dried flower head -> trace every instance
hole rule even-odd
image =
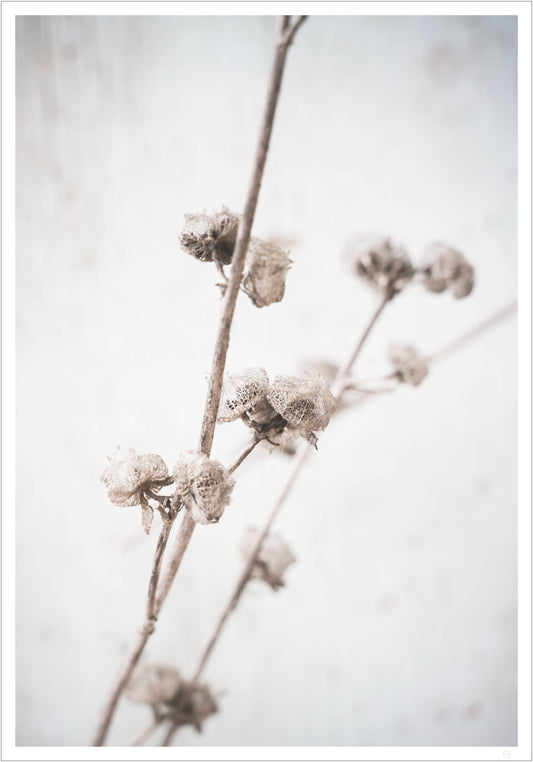
[[[182,679],[178,671],[172,667],[154,663],[149,663],[138,669],[131,677],[126,690],[126,695],[131,701],[153,705],[164,703],[171,703],[176,697],[183,683]]]
[[[251,238],[246,258],[242,284],[243,288],[255,306],[260,308],[282,300],[284,293],[286,276],[292,262],[287,253],[283,248],[273,243],[264,241],[256,238]]]
[[[427,248],[424,263],[420,268],[422,275],[423,284],[426,289],[435,293],[440,293],[446,290],[450,291],[456,299],[463,298],[469,295],[473,290],[475,279],[474,269],[461,253],[454,249],[441,243],[434,243]]]
[[[176,489],[174,501],[181,500],[190,513],[191,517],[198,523],[205,524],[218,522],[223,513],[226,506],[230,503],[231,495],[235,482],[229,472],[218,461],[210,460],[206,455],[196,452],[188,451],[180,454],[173,471]]]
[[[390,297],[401,291],[412,279],[415,271],[404,248],[399,246],[394,246],[389,237],[375,237],[363,236],[353,240],[346,253],[346,258],[356,275],[362,278],[375,287],[388,293]]]
[[[408,345],[398,345],[391,346],[389,353],[389,358],[395,369],[397,375],[402,382],[415,386],[419,385],[428,374],[429,369],[427,360],[423,356],[419,354],[415,347]]]
[[[262,579],[275,591],[284,585],[284,575],[287,568],[296,560],[289,547],[279,535],[267,535],[262,543],[252,570],[251,577]],[[242,544],[242,552],[245,559],[250,559],[261,533],[258,529],[249,527],[246,531]]]
[[[177,727],[181,727],[187,725],[192,725],[198,732],[202,731],[203,722],[210,716],[218,711],[218,705],[208,685],[204,684],[198,684],[184,683],[178,694],[170,707],[169,719],[177,723]]]
[[[246,412],[254,408],[265,397],[268,387],[268,376],[262,368],[250,368],[233,375],[226,374],[224,378],[218,416],[218,423],[234,421]]]
[[[185,214],[185,226],[180,237],[181,248],[187,253],[204,262],[217,261],[224,266],[231,263],[236,242],[239,220],[239,216],[224,207],[221,211],[210,215],[206,214]]]
[[[320,376],[302,379],[288,376],[278,376],[273,380],[268,393],[268,399],[274,410],[282,416],[290,425],[307,433],[324,430],[328,424],[336,406],[336,401],[328,386],[327,382]]]

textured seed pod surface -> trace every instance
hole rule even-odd
[[[321,431],[325,429],[336,406],[336,401],[324,379],[320,377],[301,379],[289,376],[277,376],[271,384],[268,395],[269,402],[272,406],[288,423],[305,431]]]
[[[264,398],[268,388],[268,376],[262,368],[248,368],[234,375],[225,375],[223,385],[217,421],[220,423],[233,421],[240,417],[246,412],[252,409]]]
[[[251,576],[264,580],[275,591],[284,585],[284,575],[288,567],[296,560],[286,542],[278,535],[268,535],[263,539]],[[252,554],[261,533],[258,529],[249,527],[246,531],[242,542],[241,549],[245,559],[249,559]]]
[[[182,684],[182,680],[178,671],[172,667],[154,663],[150,663],[138,669],[133,675],[126,689],[126,695],[131,701],[150,704],[169,703],[175,699]]]
[[[392,295],[402,290],[414,276],[415,271],[407,254],[403,247],[393,245],[390,238],[382,236],[361,236],[352,240],[345,254],[345,258],[355,274],[374,287],[382,290],[387,289]]]
[[[211,262],[216,257],[222,265],[226,265],[231,263],[236,242],[239,221],[239,217],[223,206],[222,211],[209,215],[204,213],[198,214],[185,214],[185,225],[180,237],[181,248],[187,253],[204,262]]]
[[[273,243],[260,240],[256,238],[251,238],[246,258],[242,284],[243,288],[250,298],[255,306],[260,308],[282,300],[284,295],[286,276],[292,262],[287,253],[283,248]]]
[[[396,344],[392,346],[389,351],[389,358],[402,382],[415,386],[419,385],[425,378],[428,374],[429,368],[427,360],[411,345]]]
[[[456,299],[467,297],[472,291],[475,281],[475,272],[473,267],[460,252],[442,243],[433,243],[427,248],[421,269],[423,285],[426,289],[435,293],[440,293],[448,289]]]
[[[176,488],[175,498],[180,499],[188,510],[194,521],[203,524],[216,523],[223,514],[225,507],[230,503],[231,495],[235,482],[231,475],[219,462],[208,458],[203,454],[191,451],[180,454],[173,471]]]
[[[127,456],[120,453],[116,456],[102,474],[101,480],[107,487],[108,497],[112,503],[122,506],[131,506],[141,504],[145,489],[149,489],[156,492],[160,490],[162,485],[157,483],[163,481],[169,476],[167,467],[161,457],[154,454],[138,455],[134,449],[129,449]]]

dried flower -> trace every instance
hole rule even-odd
[[[181,248],[187,253],[204,262],[218,261],[222,266],[231,263],[236,241],[239,222],[239,217],[223,206],[221,211],[211,215],[205,214],[185,214],[186,223],[180,237]]]
[[[288,566],[296,560],[289,547],[279,535],[267,535],[261,544],[258,555],[253,567],[251,576],[263,580],[275,591],[284,585],[283,577]],[[242,553],[245,558],[250,559],[261,533],[258,529],[249,527],[246,531],[242,544]]]
[[[188,683],[183,685],[170,708],[169,719],[177,723],[177,727],[181,727],[187,725],[192,725],[199,732],[201,732],[203,723],[207,718],[218,711],[218,705],[208,685],[204,684],[192,684]]]
[[[127,455],[118,454],[104,471],[101,477],[101,481],[106,484],[109,500],[113,503],[120,506],[127,506],[142,505],[142,522],[143,528],[148,535],[153,519],[153,508],[147,503],[146,491],[159,492],[162,486],[168,485],[172,481],[169,476],[167,467],[161,457],[155,454],[138,455],[134,449],[129,449]]]
[[[271,384],[268,395],[268,399],[274,410],[278,413],[292,426],[310,435],[315,431],[321,431],[325,429],[336,406],[336,401],[325,380],[319,376],[302,379],[288,376],[277,376]]]
[[[394,246],[389,237],[376,237],[362,236],[353,240],[346,253],[346,258],[355,274],[365,280],[378,289],[387,291],[391,298],[405,287],[413,277],[415,271],[404,248],[399,246]]]
[[[415,386],[420,384],[428,374],[429,369],[427,360],[411,345],[393,345],[389,351],[389,358],[395,369],[397,375],[402,382]]]
[[[273,243],[264,241],[256,238],[251,238],[246,258],[242,284],[243,289],[248,295],[255,306],[260,308],[282,300],[284,295],[286,275],[292,262],[287,253],[283,248]]]
[[[181,453],[174,467],[173,475],[176,487],[175,500],[181,500],[190,513],[191,517],[198,523],[205,524],[218,522],[223,513],[226,506],[230,503],[231,495],[235,482],[229,472],[217,461],[209,459],[206,455],[197,452],[189,451]]]
[[[236,374],[224,376],[220,406],[219,404],[218,423],[234,421],[247,411],[252,409],[264,398],[268,388],[268,376],[262,368],[249,368]]]
[[[423,284],[426,289],[435,293],[440,293],[448,289],[453,295],[457,299],[466,297],[472,292],[475,280],[474,269],[461,253],[454,249],[441,243],[433,243],[426,251],[425,261],[420,269],[422,274]]]
[[[131,701],[153,705],[164,703],[171,703],[176,697],[183,683],[182,679],[178,671],[172,667],[154,663],[149,663],[135,672],[131,678],[126,689],[126,695]]]

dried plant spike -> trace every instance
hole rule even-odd
[[[424,287],[431,292],[438,293],[449,290],[456,299],[464,298],[472,292],[475,281],[474,269],[461,253],[451,247],[441,243],[433,243],[427,248],[423,264],[420,269]]]
[[[345,256],[349,265],[355,274],[379,290],[388,292],[390,298],[402,290],[413,278],[415,271],[407,254],[403,247],[393,245],[389,237],[379,236],[360,236],[352,241],[347,250]]]
[[[263,580],[275,591],[284,586],[284,575],[288,567],[296,560],[289,547],[279,535],[267,535],[261,545],[251,576]],[[261,532],[255,528],[249,527],[244,536],[241,549],[245,559],[249,559],[255,547]]]
[[[122,506],[132,506],[141,504],[146,490],[158,492],[164,484],[168,482],[168,469],[161,457],[155,454],[138,455],[134,449],[129,449],[127,456],[119,452],[102,474],[101,481],[106,485],[109,499],[112,503]]]
[[[172,667],[154,663],[148,663],[136,671],[131,677],[125,692],[127,697],[134,702],[156,705],[163,703],[170,703],[174,701],[183,683],[182,679],[178,671]]]
[[[227,470],[217,461],[211,460],[201,453],[189,451],[180,454],[173,471],[176,488],[174,502],[181,500],[190,513],[191,518],[198,523],[204,524],[217,523],[222,515],[226,506],[230,503],[231,495],[235,482]]]
[[[327,426],[336,406],[336,401],[328,386],[327,382],[320,376],[301,379],[294,377],[281,375],[275,378],[270,387],[268,395],[268,399],[274,410],[282,416],[289,424],[306,432],[323,431]]]
[[[217,261],[224,266],[231,263],[236,242],[238,228],[240,217],[223,206],[221,211],[209,215],[204,213],[200,214],[185,214],[185,227],[180,236],[180,246],[187,253],[204,262]]]
[[[235,374],[225,374],[223,383],[218,415],[217,419],[219,423],[234,421],[248,411],[253,409],[265,397],[268,387],[268,376],[262,368],[249,368]]]
[[[392,346],[389,351],[389,358],[394,367],[397,374],[401,381],[414,386],[418,386],[425,378],[428,374],[429,368],[427,360],[411,345],[396,344]]]
[[[284,295],[286,275],[292,263],[287,252],[281,247],[274,243],[251,237],[246,258],[242,286],[254,305],[259,308],[281,301]]]

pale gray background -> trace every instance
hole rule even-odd
[[[161,454],[171,466],[179,451],[196,446],[219,309],[215,270],[180,253],[177,241],[185,212],[243,206],[271,60],[275,21],[268,17],[26,17],[17,20],[17,522],[17,743],[24,745],[86,745],[110,682],[143,614],[148,571],[157,533],[143,537],[138,510],[110,506],[98,477],[117,445]],[[299,558],[278,595],[254,583],[226,631],[206,675],[215,690],[225,691],[219,715],[208,721],[202,737],[187,728],[175,741],[197,745],[508,745],[516,743],[516,321],[511,318],[436,368],[426,383],[345,414],[330,425],[276,524]],[[431,352],[516,296],[516,25],[514,17],[313,17],[301,30],[290,54],[254,230],[287,241],[294,262],[283,303],[259,311],[240,297],[229,357],[230,369],[261,364],[270,374],[298,372],[305,357],[344,358],[373,307],[375,297],[345,272],[338,256],[353,233],[382,230],[406,245],[416,261],[428,241],[441,238],[461,248],[476,266],[478,281],[474,296],[461,302],[412,289],[390,307],[358,365],[362,377],[383,373],[389,339],[406,339]],[[232,504],[219,525],[198,529],[148,652],[189,673],[242,565],[237,550],[244,525],[261,522],[290,463],[281,455],[256,456],[242,469]],[[147,709],[123,702],[109,740],[128,744],[149,717]],[[227,464],[247,437],[237,422],[217,432],[214,454]]]

